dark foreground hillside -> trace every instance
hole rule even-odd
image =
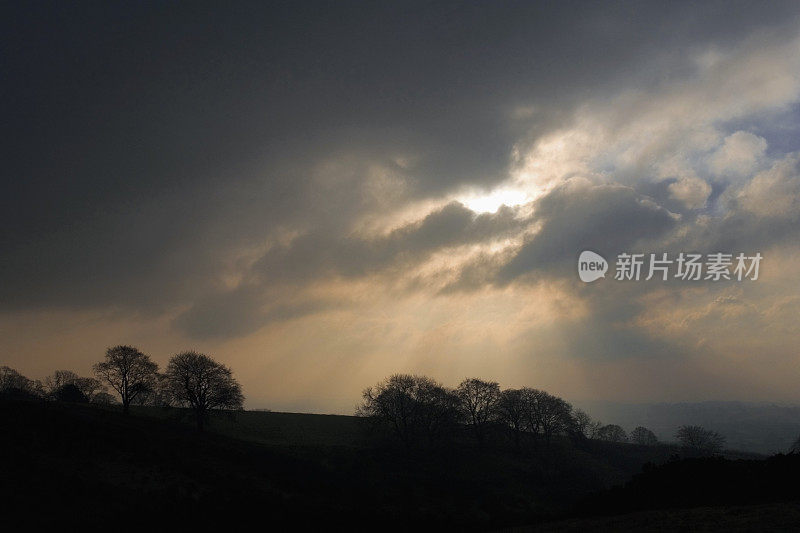
[[[800,527],[800,504],[784,502],[780,503],[734,506],[700,507],[678,509],[665,509],[635,512],[616,515],[585,518],[575,518],[510,529],[505,533],[580,533],[584,532],[605,533],[633,533],[645,531],[662,533],[683,532],[699,533],[704,532],[796,532]]]
[[[800,531],[800,485],[796,482],[800,476],[800,455],[775,455],[762,460],[727,459],[719,457],[673,459],[662,465],[646,465],[643,471],[624,484],[593,495],[583,500],[571,513],[575,518],[524,528],[518,528],[516,532],[531,531],[754,531]]]
[[[646,462],[666,463],[675,450],[668,447],[646,447],[598,442],[554,442],[550,448],[518,453],[502,448],[481,449],[464,443],[426,452],[409,452],[367,438],[358,418],[249,412],[212,419],[209,431],[201,435],[176,417],[177,410],[143,409],[127,417],[114,410],[81,405],[35,401],[0,401],[2,472],[0,479],[4,524],[56,526],[80,530],[202,525],[228,527],[249,519],[268,528],[287,519],[296,529],[314,525],[343,526],[351,530],[432,529],[483,530],[538,523],[578,513],[631,512],[640,509],[631,494],[648,490],[648,481],[614,491],[605,490],[629,480]],[[642,476],[660,475],[660,467]],[[795,464],[783,467],[799,470]]]

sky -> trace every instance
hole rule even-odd
[[[451,387],[469,376],[543,389],[574,402],[603,401],[649,402],[719,400],[800,402],[800,267],[800,6],[795,2],[714,2],[688,2],[168,2],[5,3],[0,10],[0,105],[3,127],[0,208],[0,363],[39,380],[59,368],[87,375],[109,345],[134,344],[164,367],[170,356],[188,348],[208,354],[232,368],[251,408],[351,414],[363,389],[396,372],[426,374]],[[762,254],[756,280],[614,280],[619,253]],[[600,253],[610,264],[605,277],[587,284],[578,278],[577,257],[583,249]]]

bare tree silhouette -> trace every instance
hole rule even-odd
[[[614,424],[609,424],[601,427],[597,430],[597,438],[611,442],[627,442],[628,438],[626,432],[621,426]]]
[[[17,371],[7,366],[0,366],[0,394],[6,397],[32,398],[41,397],[44,395],[41,383],[30,379],[21,374]]]
[[[137,405],[156,407],[171,407],[175,402],[174,395],[171,390],[171,386],[169,380],[165,374],[157,373],[150,388],[138,396],[133,403]]]
[[[94,365],[94,371],[101,379],[107,382],[120,395],[124,413],[128,415],[131,402],[138,396],[152,387],[158,368],[157,364],[153,362],[150,358],[135,347],[121,345],[106,349],[105,360]]]
[[[494,420],[497,415],[497,406],[500,396],[500,385],[496,382],[490,382],[475,378],[463,380],[455,392],[459,400],[463,418],[472,429],[475,436],[479,443],[483,444],[485,440],[485,434],[488,424]]]
[[[652,446],[658,444],[658,439],[654,433],[650,430],[642,426],[637,426],[630,434],[630,441],[637,444]]]
[[[573,423],[571,405],[564,400],[544,391],[525,388],[523,392],[526,406],[526,416],[529,430],[535,434],[541,435],[545,438],[545,442],[549,444],[553,435],[565,432]]]
[[[65,385],[73,382],[80,377],[74,372],[67,370],[57,370],[51,375],[46,377],[43,382],[44,391],[49,396],[54,396],[59,389]]]
[[[523,389],[506,389],[501,392],[497,404],[497,409],[499,420],[511,431],[515,447],[519,450],[521,435],[525,425],[526,407]]]
[[[601,439],[602,429],[606,426],[603,422],[599,420],[594,420],[588,425],[587,432],[590,438],[597,439]]]
[[[676,434],[676,437],[682,446],[691,450],[705,454],[714,454],[722,451],[725,441],[725,437],[714,431],[706,429],[698,425],[684,425],[679,428]]]
[[[234,378],[230,369],[206,355],[192,351],[188,351],[173,356],[168,365],[165,374],[171,393],[178,404],[189,406],[194,412],[198,431],[203,431],[208,412],[215,409],[228,409],[237,410],[242,408],[244,399],[239,383]]]
[[[67,370],[57,370],[51,375],[44,379],[44,390],[48,397],[55,398],[58,396],[60,390],[67,385],[74,385],[86,399],[86,400],[93,403],[95,398],[100,393],[107,392],[107,389],[99,379],[88,377],[82,377],[74,372]]]
[[[789,450],[790,455],[791,454],[800,454],[800,436],[798,436],[798,438],[794,441]]]
[[[584,437],[590,437],[592,418],[584,411],[580,409],[574,409],[572,417],[574,430],[580,435]]]
[[[449,435],[457,422],[459,401],[455,394],[430,378],[423,376],[397,374],[388,378],[374,387],[370,387],[363,392],[363,401],[355,413],[359,416],[367,417],[383,425],[388,426],[394,435],[403,442],[406,448],[412,448],[423,439],[429,444],[437,443]]]

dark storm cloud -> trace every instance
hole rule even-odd
[[[295,318],[347,303],[315,299],[306,300],[296,294],[292,295],[292,303],[287,304],[285,295],[274,291],[282,286],[302,287],[305,283],[338,277],[358,278],[390,269],[416,266],[435,252],[467,244],[474,244],[515,234],[527,223],[518,217],[514,209],[503,207],[497,213],[477,215],[455,201],[431,213],[418,222],[408,224],[379,237],[349,236],[338,238],[319,232],[302,235],[286,245],[274,247],[255,262],[242,286],[198,301],[176,320],[175,324],[190,335],[200,337],[230,337],[248,333],[267,323]]]
[[[519,279],[575,279],[575,261],[582,250],[591,250],[611,259],[621,252],[638,252],[653,245],[677,226],[681,217],[659,205],[650,197],[640,194],[633,188],[617,184],[596,185],[582,179],[573,179],[554,189],[532,204],[533,214],[524,225],[538,228],[527,237],[518,249],[506,250],[493,254],[483,253],[462,266],[456,278],[443,289],[442,293],[450,293],[475,290],[490,284],[504,285]]]
[[[319,276],[338,275],[349,277],[364,276],[390,266],[413,265],[422,261],[435,251],[466,244],[482,242],[486,240],[516,234],[525,223],[517,218],[515,210],[504,207],[494,214],[477,215],[459,203],[453,202],[417,221],[392,231],[386,236],[371,238],[349,236],[333,240],[325,233],[313,233],[299,237],[286,246],[272,248],[256,263],[254,270],[266,284],[284,281],[305,281]]]
[[[503,285],[516,281],[564,281],[591,312],[569,337],[570,353],[591,353],[595,358],[675,356],[686,351],[679,343],[657,340],[631,323],[647,307],[642,297],[665,286],[678,287],[679,281],[590,286],[577,282],[574,264],[580,251],[588,249],[600,252],[612,264],[608,278],[613,277],[614,259],[620,252],[647,253],[690,251],[705,253],[720,251],[755,253],[775,245],[797,243],[799,223],[796,209],[764,214],[748,211],[743,201],[732,201],[727,215],[699,223],[695,213],[683,218],[630,187],[616,184],[597,185],[582,179],[572,179],[531,204],[533,215],[521,216],[521,210],[503,207],[495,213],[477,215],[459,203],[451,203],[419,220],[377,237],[351,236],[334,239],[324,232],[304,234],[285,245],[272,248],[255,262],[244,286],[197,302],[175,322],[184,331],[196,337],[229,337],[249,333],[268,323],[302,316],[349,303],[300,298],[287,306],[280,295],[269,292],[287,284],[297,287],[319,279],[358,278],[385,271],[402,271],[417,266],[439,250],[517,236],[536,227],[519,248],[492,253],[481,252],[463,265],[455,280],[443,287],[439,294],[469,292],[490,285]],[[786,165],[771,187],[780,193],[797,195],[799,175],[794,165]],[[726,285],[699,281],[693,285],[721,291]],[[764,186],[757,192],[769,199],[775,192]],[[407,290],[416,291],[429,285],[411,284]]]
[[[344,230],[362,211],[371,209],[349,193],[359,182],[345,184],[334,205],[318,197],[313,177],[316,164],[344,153],[384,164],[409,155],[411,163],[403,170],[409,199],[436,196],[468,183],[486,187],[504,178],[513,144],[523,134],[544,132],[591,92],[596,97],[629,81],[643,86],[686,69],[686,58],[668,51],[713,42],[722,45],[759,26],[789,21],[790,7],[721,3],[686,5],[459,3],[454,4],[242,3],[222,8],[217,4],[70,4],[52,3],[4,5],[2,20],[3,191],[0,197],[0,304],[5,310],[49,306],[114,306],[153,309],[189,304],[217,293],[220,262],[239,247],[257,244],[275,227],[312,229],[282,261],[264,256],[264,276],[322,272],[328,266],[351,276],[389,261],[404,245],[387,243],[372,250],[346,240]],[[480,226],[456,213],[441,227],[406,235],[411,251],[452,241],[435,239],[459,226],[480,232]],[[505,271],[510,278],[559,244],[535,245]],[[516,106],[532,106],[540,112],[526,121],[510,118]],[[344,247],[344,252],[331,250],[330,238]],[[280,263],[295,256],[296,265]]]
[[[457,280],[443,289],[442,293],[473,290],[492,283],[506,283],[526,274],[536,273],[549,278],[574,277],[574,261],[581,249],[591,248],[606,253],[628,250],[637,242],[658,239],[677,224],[676,216],[628,187],[616,185],[593,185],[579,179],[557,188],[535,203],[533,217],[519,217],[518,210],[504,207],[493,214],[476,215],[459,203],[451,203],[419,220],[379,237],[346,236],[335,240],[322,231],[299,236],[285,246],[275,246],[254,263],[245,288],[234,289],[197,302],[175,322],[188,334],[208,336],[234,336],[251,331],[268,322],[316,312],[318,301],[286,315],[267,312],[263,306],[270,304],[269,288],[289,284],[301,287],[304,283],[334,277],[357,278],[383,271],[409,268],[420,264],[435,252],[458,246],[517,236],[534,222],[540,224],[540,230],[514,254],[504,253],[497,255],[481,254],[466,265]]]
[[[174,324],[178,329],[197,339],[208,339],[241,337],[259,329],[267,323],[284,321],[340,306],[344,303],[328,300],[296,298],[287,303],[270,303],[271,297],[261,286],[244,286],[231,291],[217,293],[198,301],[189,309],[175,319]]]
[[[580,252],[584,250],[593,250],[609,258],[621,252],[635,250],[636,243],[661,237],[677,224],[678,216],[661,207],[649,198],[638,194],[631,188],[619,185],[592,185],[587,182],[570,182],[560,186],[537,202],[535,207],[536,219],[542,223],[541,228],[499,272],[499,280],[508,281],[533,271],[563,271],[567,264],[571,271]]]
[[[706,226],[694,228],[681,245],[688,250],[699,250],[722,251],[730,253],[741,252],[750,254],[777,246],[795,246],[800,245],[800,212],[789,215],[762,216],[746,212],[736,211],[720,220],[712,221]]]

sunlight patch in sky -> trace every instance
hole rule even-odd
[[[488,193],[472,192],[456,198],[461,203],[471,210],[477,213],[494,213],[503,205],[513,207],[526,204],[534,199],[530,193],[518,188],[505,187],[496,189]]]

